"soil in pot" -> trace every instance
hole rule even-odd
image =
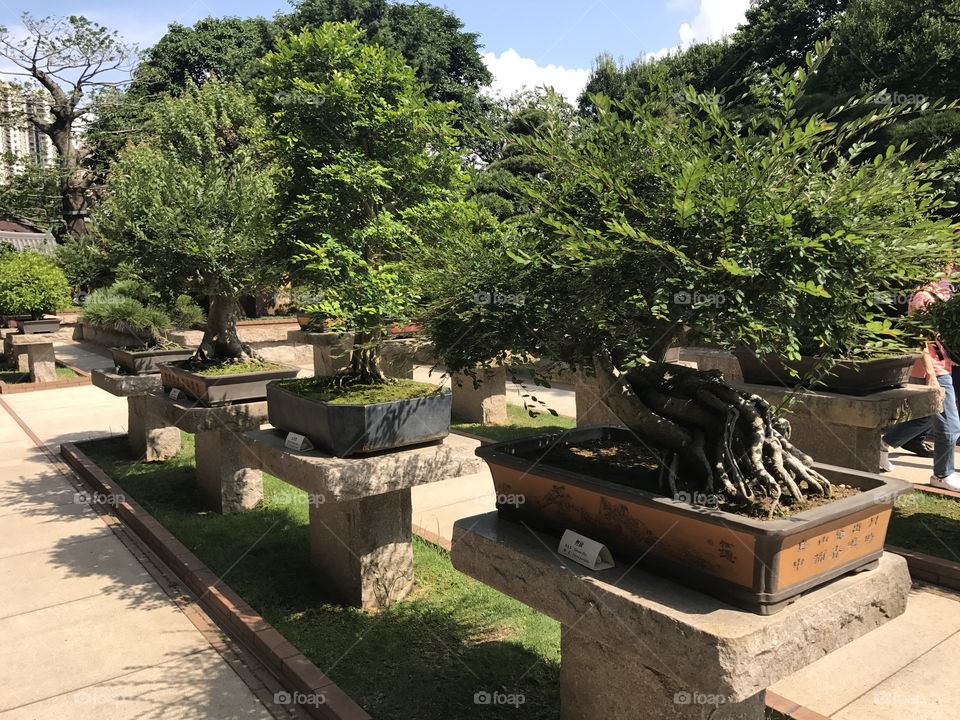
[[[408,380],[400,380],[382,385],[354,385],[344,388],[338,387],[335,382],[335,378],[306,378],[281,382],[280,386],[289,391],[318,402],[325,402],[333,404],[360,405],[384,403],[430,396],[440,394],[443,389],[436,385]]]

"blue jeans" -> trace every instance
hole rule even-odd
[[[960,411],[958,411],[957,397],[951,375],[938,376],[938,381],[945,394],[944,399],[944,410],[939,414],[923,418],[917,418],[890,428],[883,436],[883,441],[892,447],[897,448],[919,435],[932,429],[935,448],[934,453],[934,473],[940,477],[947,477],[955,472],[955,447],[960,436]]]

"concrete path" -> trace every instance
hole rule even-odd
[[[62,469],[13,418],[7,407],[13,407],[40,439],[55,448],[59,442],[124,431],[125,403],[91,386],[0,397],[0,626],[0,716],[1,720],[55,718],[110,720],[128,718],[265,719],[275,717],[106,523],[77,492]]]

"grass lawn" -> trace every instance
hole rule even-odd
[[[574,428],[576,424],[576,419],[563,416],[554,416],[547,412],[542,412],[532,419],[525,408],[507,404],[508,425],[499,426],[491,426],[474,423],[453,423],[452,429],[488,438],[499,442],[507,440],[525,437],[545,432],[554,432]]]
[[[898,499],[886,542],[903,548],[925,553],[956,562],[960,562],[960,502],[950,499],[918,491],[914,491]]]
[[[265,499],[261,507],[246,513],[223,516],[203,510],[196,488],[192,436],[185,434],[183,452],[165,464],[133,464],[123,438],[81,444],[82,449],[125,490],[362,706],[379,720],[448,720],[452,718],[513,718],[555,720],[558,716],[559,624],[452,569],[447,552],[414,538],[417,590],[414,596],[376,615],[327,603],[322,580],[312,572],[308,551],[307,501],[305,493],[264,474]],[[472,698],[479,691],[522,693],[526,701],[519,710],[511,706],[476,706]]]
[[[9,384],[30,383],[30,378],[29,373],[22,373],[12,366],[7,364],[0,364],[0,382],[4,382]],[[78,373],[68,368],[57,365],[56,370],[57,380],[69,380],[81,377]]]

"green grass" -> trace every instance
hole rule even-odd
[[[30,373],[22,373],[8,364],[0,365],[0,382],[11,384],[30,383]],[[70,368],[62,367],[58,365],[56,369],[57,380],[66,380],[75,379],[81,376]]]
[[[558,719],[559,624],[453,569],[447,552],[414,538],[416,589],[413,597],[375,615],[329,603],[322,580],[310,567],[306,494],[268,475],[264,475],[265,500],[261,506],[249,512],[224,516],[203,510],[196,487],[192,437],[185,434],[183,452],[166,463],[138,464],[131,462],[125,439],[114,439],[81,444],[82,449],[124,489],[329,676],[378,720],[432,720],[505,718],[531,720]],[[519,710],[510,706],[476,706],[473,695],[482,690],[522,693],[526,700]]]
[[[197,374],[204,376],[220,376],[237,374],[251,372],[257,372],[283,369],[285,366],[276,363],[261,361],[248,361],[240,363],[225,363],[197,370]]]
[[[955,562],[960,562],[960,502],[920,491],[914,491],[898,499],[886,541],[896,546],[932,555]]]
[[[316,401],[334,404],[374,404],[438,395],[443,389],[438,385],[407,380],[397,380],[384,385],[355,385],[342,389],[333,386],[330,378],[310,378],[281,381],[280,386],[289,391]]]
[[[455,430],[481,436],[498,442],[526,437],[546,432],[556,432],[576,427],[576,419],[563,416],[554,416],[545,411],[538,413],[536,417],[531,418],[527,410],[522,407],[507,404],[508,425],[494,426],[473,423],[454,423],[451,427]]]

